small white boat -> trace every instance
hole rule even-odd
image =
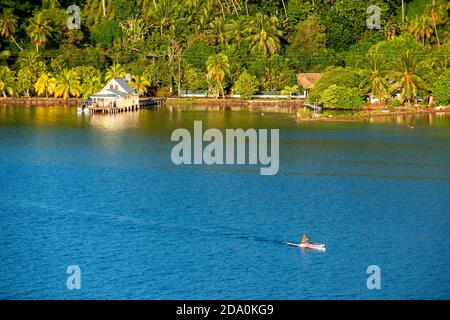
[[[77,113],[88,113],[89,110],[88,109],[86,106],[81,106],[83,107],[78,107],[77,109]]]
[[[324,244],[317,244],[309,243],[303,244],[299,243],[283,242],[283,243],[291,246],[295,246],[295,247],[311,249],[319,251],[326,251],[326,248]]]

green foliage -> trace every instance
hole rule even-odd
[[[350,89],[359,89],[361,83],[364,79],[364,75],[361,74],[361,70],[348,68],[337,67],[333,67],[326,70],[318,82],[315,87],[311,92],[308,98],[311,102],[320,101],[325,91],[330,87],[334,85],[339,87],[344,86]]]
[[[208,83],[206,77],[206,72],[200,70],[188,64],[185,69],[184,75],[184,79],[183,83],[185,83],[185,87],[188,89],[195,90],[207,89],[208,85]]]
[[[333,84],[329,87],[323,92],[319,101],[326,108],[337,109],[335,108],[344,109],[351,109],[358,108],[362,106],[364,102],[363,101],[364,96],[363,92],[359,89],[355,88],[350,88],[345,86]]]
[[[259,84],[257,78],[254,76],[250,74],[245,70],[239,77],[234,86],[234,90],[239,94],[241,99],[251,99],[254,94],[258,91]]]
[[[122,34],[121,28],[118,23],[112,20],[105,20],[98,25],[91,33],[91,38],[94,42],[96,44],[103,48],[108,48],[112,46],[113,42],[121,38]]]
[[[248,69],[250,73],[256,76],[259,80],[262,90],[272,91],[273,90],[280,90],[287,85],[291,85],[296,84],[295,71],[290,68],[288,60],[279,55],[274,55],[270,57],[267,57],[261,54],[255,54],[250,57],[250,64]]]
[[[121,22],[119,21],[124,21],[130,18],[137,18],[139,14],[139,11],[137,5],[136,0],[112,0],[113,6],[114,15],[116,19],[116,21]]]
[[[431,89],[433,97],[435,98],[437,104],[440,105],[449,105],[450,103],[450,69],[449,69],[437,79],[437,81],[433,84]]]
[[[376,44],[370,48],[369,52],[374,52],[383,55],[386,65],[391,68],[395,67],[397,63],[401,58],[402,53],[406,50],[410,50],[417,60],[422,60],[424,55],[424,50],[411,35],[407,34],[388,40],[384,40]]]
[[[306,20],[299,23],[295,26],[294,31],[290,36],[289,39],[293,48],[297,49],[302,50],[308,54],[313,54],[319,49],[325,47],[325,38],[326,40],[325,28],[320,22],[316,16],[309,16]]]
[[[405,96],[415,93],[428,94],[427,89],[417,87],[418,79],[432,85],[449,68],[450,34],[449,2],[445,0],[421,0],[407,1],[407,20],[401,23],[401,0],[375,0],[371,2],[382,9],[382,30],[369,30],[366,25],[368,3],[363,3],[359,0],[327,0],[323,1],[301,0],[231,0],[227,1],[173,0],[93,0],[59,1],[3,0],[0,22],[0,62],[10,69],[14,84],[14,94],[27,95],[36,94],[34,85],[42,72],[57,77],[65,69],[70,70],[93,65],[104,75],[111,64],[118,63],[129,73],[149,78],[136,78],[136,86],[148,80],[151,85],[174,89],[179,78],[185,87],[222,91],[231,88],[245,69],[256,78],[262,90],[283,90],[286,86],[291,87],[296,83],[295,74],[299,72],[325,72],[324,76],[309,98],[318,101],[326,89],[333,85],[357,89],[363,78],[372,82],[364,84],[364,92],[380,92],[383,79],[400,84],[401,80],[402,52],[409,50],[417,61],[414,67],[414,81],[403,87]],[[223,77],[217,72],[207,80],[207,59],[221,51],[228,59]],[[68,30],[66,25],[67,15],[65,8],[73,2],[81,7],[81,30]],[[368,70],[365,57],[369,52],[383,56],[383,70],[378,74]],[[100,85],[80,79],[85,96],[89,85],[95,88]],[[31,51],[39,53],[39,57],[29,55]],[[158,55],[156,59],[148,58],[150,54]],[[42,89],[40,94],[52,94]],[[41,84],[48,80],[44,75]]]
[[[14,84],[15,80],[14,77],[14,73],[6,66],[0,66],[0,94],[4,96],[10,95],[11,96],[15,94],[15,89]]]
[[[206,71],[206,62],[208,57],[214,53],[214,48],[203,43],[199,43],[187,48],[183,53],[182,57],[186,62],[192,66],[197,69]]]
[[[285,86],[283,90],[281,90],[281,95],[285,95],[291,97],[294,93],[298,93],[299,92],[299,88],[298,85],[295,85],[291,86]]]
[[[387,103],[388,106],[393,107],[397,107],[401,106],[401,102],[397,99],[389,99]]]

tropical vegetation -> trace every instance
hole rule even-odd
[[[302,89],[297,82],[296,73],[319,72],[323,75],[309,95],[309,100],[331,107],[353,107],[362,105],[372,98],[391,105],[396,98],[399,103],[412,103],[421,98],[433,96],[438,104],[449,104],[447,85],[450,63],[450,2],[446,0],[376,0],[372,2],[381,9],[381,28],[370,29],[366,26],[368,2],[359,0],[138,0],[56,0],[27,1],[3,0],[0,15],[0,96],[87,97],[101,89],[105,82],[114,77],[126,77],[133,87],[144,94],[159,93],[175,95],[183,89],[208,91],[211,96],[222,97],[235,92],[248,99],[257,91],[282,91],[289,96]],[[67,21],[74,18],[66,9],[73,4],[80,7],[80,28],[69,28]]]

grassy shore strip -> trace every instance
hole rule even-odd
[[[411,109],[407,110],[403,108],[401,110],[397,110],[386,112],[382,112],[379,110],[364,110],[352,115],[343,115],[323,114],[319,114],[311,116],[295,115],[293,116],[299,121],[356,121],[358,120],[376,117],[408,116],[412,115],[425,114],[446,113],[450,113],[450,106],[445,107],[432,107],[421,109]]]
[[[48,98],[44,97],[0,97],[0,105],[26,106],[34,105],[37,106],[77,106],[84,99],[78,98],[69,98],[69,99],[49,97]]]
[[[244,100],[233,98],[222,99],[220,98],[167,98],[166,105],[171,106],[194,106],[199,105],[206,106],[204,105],[215,106],[254,106],[258,105],[265,106],[302,106],[305,100],[273,99],[260,99]]]

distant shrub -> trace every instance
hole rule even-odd
[[[122,32],[117,22],[110,20],[104,20],[95,28],[91,34],[91,39],[98,45],[103,48],[107,48],[111,47],[114,41],[118,40],[122,36]]]
[[[241,99],[251,99],[253,95],[257,92],[259,85],[259,83],[256,77],[250,74],[246,71],[244,71],[239,77],[236,82],[234,86],[234,90],[239,94]]]
[[[207,89],[208,87],[208,83],[206,75],[206,73],[196,68],[191,65],[187,64],[185,70],[184,77],[184,81],[182,81],[186,84],[187,88],[187,89],[196,90]]]
[[[281,90],[281,95],[284,95],[289,97],[290,98],[294,93],[298,93],[299,91],[298,85],[295,85],[291,86],[285,86],[283,90]]]
[[[391,107],[398,107],[402,105],[400,101],[396,99],[390,99],[389,101],[388,99],[387,105]]]
[[[316,83],[315,87],[311,92],[308,98],[309,102],[315,102],[320,100],[325,91],[333,85],[340,86],[344,86],[348,88],[359,88],[361,81],[362,83],[363,77],[359,69],[336,67],[330,67],[322,75],[318,82]]]
[[[364,93],[360,89],[356,88],[351,88],[335,85],[332,85],[322,93],[321,98],[319,101],[325,108],[329,108],[333,109],[337,108],[348,109],[358,108],[363,105]]]
[[[185,49],[182,56],[185,61],[194,68],[202,71],[206,71],[206,62],[208,57],[214,54],[214,48],[202,43],[199,43]]]
[[[432,89],[432,94],[435,99],[437,104],[440,105],[446,105],[450,104],[450,69],[445,72],[445,73],[441,75],[438,79],[432,86],[431,91]]]

